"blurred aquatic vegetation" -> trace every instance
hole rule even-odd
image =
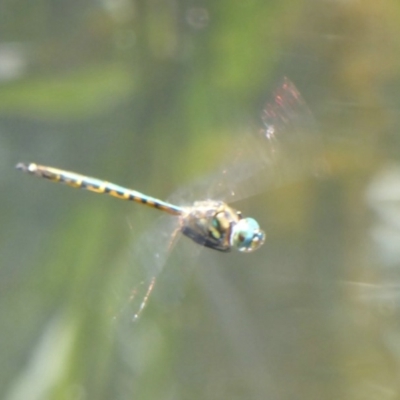
[[[7,399],[122,399],[126,398],[217,399],[305,399],[316,398],[393,399],[398,397],[397,250],[396,199],[383,196],[379,188],[388,178],[378,173],[388,162],[399,162],[399,50],[400,4],[396,1],[250,1],[246,2],[108,1],[96,2],[4,2],[0,14],[1,43],[16,44],[22,64],[11,79],[0,81],[0,175],[2,221],[0,232],[2,340],[0,344],[0,397]],[[140,208],[22,177],[11,169],[19,161],[35,161],[99,176],[163,198],[200,175],[212,173],[235,134],[250,128],[272,88],[284,75],[293,80],[311,108],[326,143],[325,154],[330,172],[319,182],[310,178],[239,203],[241,211],[260,215],[269,232],[265,250],[246,259],[201,253],[193,279],[189,279],[186,295],[176,308],[161,311],[154,300],[139,323],[123,334],[115,332],[112,310],[117,293],[113,291],[126,258],[126,248],[136,241],[157,216]],[[385,190],[395,196],[397,182],[395,166]]]

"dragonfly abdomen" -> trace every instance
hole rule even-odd
[[[100,194],[106,194],[124,200],[132,201],[146,205],[150,207],[158,209],[173,215],[182,215],[182,208],[155,198],[146,195],[137,191],[120,186],[109,182],[72,172],[50,167],[40,165],[33,163],[28,164],[20,163],[16,167],[16,168],[25,172],[56,182],[62,183],[75,188],[85,189]]]

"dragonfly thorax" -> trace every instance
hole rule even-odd
[[[241,251],[248,252],[254,250],[263,244],[265,235],[260,229],[258,224],[253,218],[242,218],[240,211],[234,209],[221,201],[206,200],[195,202],[192,207],[188,207],[182,219],[181,226],[181,232],[197,243],[204,246],[221,251],[228,252],[233,247]]]

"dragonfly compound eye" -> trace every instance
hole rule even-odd
[[[265,240],[265,233],[261,230],[257,221],[252,218],[245,218],[240,220],[233,226],[231,236],[231,245],[237,249],[242,252],[250,252],[255,250],[263,244]]]

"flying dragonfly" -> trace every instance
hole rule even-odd
[[[283,82],[274,92],[271,101],[267,102],[262,113],[263,127],[254,135],[244,136],[230,162],[226,165],[204,184],[200,186],[203,198],[185,206],[181,206],[155,198],[134,190],[95,178],[56,168],[32,163],[18,163],[16,168],[27,173],[76,188],[85,189],[96,193],[105,194],[124,200],[133,201],[169,214],[174,218],[173,223],[163,223],[156,227],[157,231],[151,232],[148,237],[160,237],[160,243],[151,243],[150,248],[157,248],[145,261],[141,261],[145,270],[145,277],[130,289],[130,302],[137,303],[133,310],[133,320],[137,319],[143,310],[171,251],[176,242],[177,234],[181,233],[199,245],[223,252],[234,250],[248,254],[261,247],[265,241],[265,234],[256,220],[250,217],[244,217],[240,211],[232,207],[229,203],[248,197],[270,186],[290,180],[314,167],[315,154],[319,140],[310,111],[294,84],[285,77]]]
[[[55,168],[31,163],[27,164],[19,163],[16,168],[23,171],[52,181],[66,184],[72,187],[79,188],[102,194],[107,194],[120,199],[132,201],[160,210],[177,217],[177,221],[180,231],[195,242],[206,247],[225,252],[235,249],[244,252],[250,252],[258,248],[264,243],[265,235],[254,218],[243,218],[241,212],[231,207],[223,201],[213,200],[196,201],[192,206],[182,207],[162,201],[139,192],[106,181]]]

